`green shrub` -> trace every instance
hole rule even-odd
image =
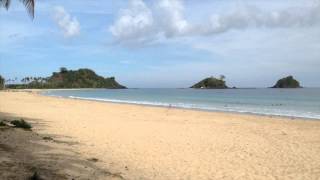
[[[6,124],[2,121],[0,121],[0,126],[6,126]]]
[[[21,120],[14,120],[10,122],[10,123],[16,127],[17,128],[30,129],[33,127],[23,119],[19,119]]]

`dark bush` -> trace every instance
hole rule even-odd
[[[23,119],[19,119],[21,120],[14,120],[10,122],[10,123],[16,127],[17,128],[30,129],[33,127]]]
[[[37,172],[33,172],[35,173],[28,179],[31,180],[43,180],[43,178],[41,178]]]
[[[44,139],[42,140],[48,140],[49,141],[53,140],[53,138],[46,136],[42,138]]]
[[[2,121],[0,121],[0,126],[7,126],[5,125],[7,124]]]

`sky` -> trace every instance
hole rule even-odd
[[[61,67],[65,67],[69,69],[88,68],[92,69],[98,74],[106,77],[115,76],[117,81],[128,87],[135,88],[178,88],[189,87],[204,78],[211,76],[225,75],[228,87],[270,87],[280,78],[288,75],[292,75],[301,82],[302,86],[309,87],[320,87],[320,0],[200,0],[107,0],[36,0],[35,15],[34,19],[30,18],[21,2],[17,0],[12,0],[12,4],[8,11],[0,7],[0,74],[6,78],[21,78],[27,76],[39,76],[46,77]]]

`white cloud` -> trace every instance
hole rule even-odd
[[[144,43],[149,42],[158,38],[163,34],[168,38],[176,36],[181,36],[188,33],[190,29],[188,22],[184,19],[184,15],[183,13],[184,9],[183,2],[179,0],[162,0],[158,1],[158,2],[153,10],[146,5],[143,0],[131,0],[127,9],[121,9],[119,13],[119,17],[115,21],[113,25],[111,25],[109,29],[116,40],[122,43]]]
[[[275,11],[264,11],[254,6],[246,6],[238,9],[230,13],[219,15],[212,15],[207,25],[203,26],[202,30],[198,30],[200,34],[214,34],[219,33],[226,32],[233,29],[243,29],[251,27],[281,28],[298,27],[312,26],[320,21],[320,2],[309,7],[301,7],[291,8]]]
[[[160,22],[161,29],[164,33],[166,37],[172,37],[177,36],[186,35],[190,32],[191,28],[189,23],[188,22],[184,17],[184,9],[183,2],[180,0],[162,0],[158,3],[157,7],[158,13],[159,13],[158,18]]]
[[[145,4],[142,0],[131,0],[129,4],[129,8],[128,9],[124,9],[120,11],[120,15],[116,22],[109,29],[115,38],[120,41],[125,40],[130,42],[132,40],[139,42],[144,42],[148,40],[155,29],[154,28],[154,21],[153,16],[151,11]]]
[[[218,14],[209,13],[206,19],[202,23],[198,24],[186,19],[184,9],[184,1],[180,0],[160,0],[155,3],[154,7],[150,8],[145,4],[143,0],[132,0],[128,8],[120,11],[120,15],[113,25],[110,28],[112,35],[119,41],[123,43],[131,42],[141,43],[150,40],[156,40],[160,38],[166,38],[204,36],[208,36],[235,30],[250,28],[280,28],[303,27],[312,26],[320,22],[320,1],[316,1],[303,7],[289,7],[276,10],[269,10],[261,9],[255,6],[238,6],[237,9]],[[203,8],[208,10],[208,7]]]
[[[74,37],[80,34],[80,24],[76,18],[77,17],[71,17],[71,16],[63,7],[59,6],[56,6],[54,10],[54,19],[57,24],[63,33],[64,37],[68,38],[73,37]]]

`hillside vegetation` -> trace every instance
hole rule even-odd
[[[197,83],[190,87],[193,88],[210,89],[224,89],[228,88],[225,81],[224,82],[224,78],[226,77],[222,76],[218,79],[213,77],[209,77],[204,79],[201,81]]]
[[[277,81],[277,83],[271,88],[301,88],[300,84],[297,80],[292,77],[294,76],[290,76],[283,78]]]
[[[52,76],[45,78],[39,77],[35,78],[29,77],[22,79],[23,84],[12,84],[5,86],[8,88],[22,89],[23,88],[37,88],[41,89],[46,88],[46,89],[55,88],[106,88],[115,89],[126,88],[125,86],[121,85],[116,81],[114,77],[105,78],[96,74],[95,72],[89,69],[69,70],[65,68],[61,68],[59,72],[53,72]]]

